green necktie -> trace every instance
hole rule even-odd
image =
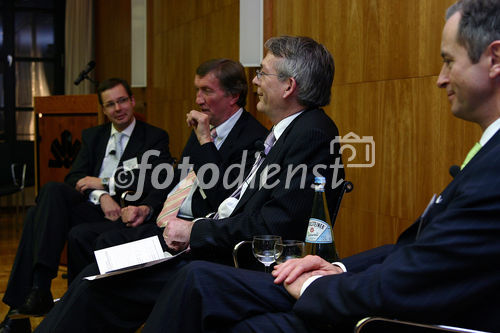
[[[467,155],[461,167],[461,171],[469,162],[476,154],[481,148],[482,146],[477,142],[472,148]]]

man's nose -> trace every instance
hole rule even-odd
[[[448,85],[449,81],[448,72],[446,68],[444,63],[443,65],[439,75],[436,83],[439,88],[444,88]]]
[[[252,82],[253,84],[258,86],[259,80],[257,76],[256,74],[252,80]]]

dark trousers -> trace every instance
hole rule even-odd
[[[189,259],[174,258],[173,260],[154,266],[120,275],[93,281],[81,280],[85,276],[96,274],[98,269],[95,264],[86,267],[71,285],[68,291],[37,328],[34,332],[134,332],[147,320],[145,332],[191,332],[210,331],[303,332],[309,331],[303,322],[291,312],[294,300],[283,287],[274,285],[272,275],[199,261],[190,263]]]
[[[143,333],[156,332],[312,332],[301,319],[294,314],[292,310],[295,300],[281,285],[274,284],[272,275],[243,269],[238,269],[227,266],[201,261],[194,261],[181,269],[169,283],[165,285],[144,327]]]
[[[25,217],[23,230],[5,294],[3,298],[3,302],[14,308],[22,305],[32,287],[34,269],[38,266],[43,266],[44,270],[50,272],[51,278],[56,278],[61,254],[65,244],[69,230],[75,225],[86,222],[105,220],[100,207],[88,202],[86,197],[65,183],[50,182],[43,186],[37,198],[36,206],[29,209]]]
[[[131,272],[94,281],[83,280],[83,277],[98,274],[97,264],[92,264],[86,267],[75,279],[63,297],[46,316],[34,332],[61,333],[70,332],[74,333],[81,332],[135,332],[144,322],[150,313],[164,286],[169,284],[170,280],[180,268],[190,261],[188,257],[186,261],[179,257],[158,265]]]
[[[88,265],[95,262],[94,250],[97,250],[153,236],[158,235],[161,243],[165,250],[167,250],[166,244],[164,243],[162,235],[163,229],[158,228],[155,223],[147,223],[134,228],[127,227],[119,220],[115,222],[105,223],[87,223],[81,224],[72,228],[68,236],[68,283],[71,283],[78,274]]]

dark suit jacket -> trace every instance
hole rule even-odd
[[[403,233],[394,246],[387,246],[344,259],[348,273],[320,278],[310,285],[296,303],[294,310],[301,317],[316,323],[336,324],[355,320],[370,315],[457,326],[496,332],[500,330],[500,320],[496,317],[500,310],[500,178],[500,132],[497,132],[445,189],[423,217],[418,220]]]
[[[82,146],[68,174],[65,178],[65,182],[74,188],[78,180],[86,176],[91,176],[98,177],[111,131],[111,123],[108,123],[94,127],[82,131]],[[136,125],[119,163],[118,168],[122,166],[123,162],[137,157],[137,164],[141,162],[142,155],[147,151],[151,149],[155,149],[160,151],[160,157],[152,157],[148,160],[155,165],[159,163],[173,163],[169,150],[169,138],[167,133],[163,130],[138,120],[136,120]],[[124,185],[122,184],[115,187],[116,194],[114,197],[115,201],[119,202],[119,197],[124,191],[136,189],[139,181],[139,169],[133,170],[133,181],[129,184]],[[150,177],[145,177],[144,191],[145,193],[151,190],[151,186]]]
[[[192,252],[199,258],[231,264],[230,255],[235,244],[242,240],[251,240],[254,235],[265,234],[281,235],[285,239],[304,239],[312,206],[314,191],[311,187],[314,179],[313,168],[318,165],[325,165],[324,169],[318,169],[319,173],[326,177],[326,193],[331,214],[338,194],[338,189],[332,189],[332,179],[334,172],[329,166],[335,163],[336,158],[341,165],[339,147],[335,145],[334,153],[330,153],[330,143],[338,134],[337,128],[332,120],[320,109],[305,111],[293,120],[274,145],[258,170],[255,179],[255,184],[260,184],[264,179],[265,169],[269,170],[266,183],[271,186],[259,188],[255,186],[246,190],[230,217],[218,220],[208,219],[196,221],[192,230],[190,244]],[[343,168],[339,168],[337,178],[342,180],[344,176]],[[288,169],[302,168],[293,175]]]
[[[193,195],[192,202],[192,208],[193,216],[198,217],[204,216],[211,212],[216,211],[218,206],[224,199],[230,195],[234,188],[224,188],[223,183],[223,176],[227,168],[231,165],[241,163],[243,151],[247,151],[249,156],[246,162],[246,166],[253,163],[253,153],[256,149],[255,142],[264,138],[268,130],[263,126],[251,115],[248,112],[244,111],[226,138],[219,150],[211,143],[200,145],[194,132],[192,132],[185,146],[179,163],[185,158],[189,158],[189,162],[197,173],[202,166],[208,163],[216,164],[220,171],[220,177],[214,187],[202,189],[205,195],[202,195],[199,186]],[[181,171],[176,168],[173,180],[170,186],[164,190],[153,191],[143,200],[142,204],[148,205],[153,208],[155,212],[154,216],[158,215],[171,189],[180,181]],[[204,183],[207,185],[212,174],[208,171],[205,175]],[[237,177],[236,170],[228,177],[230,183]]]

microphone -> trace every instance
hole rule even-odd
[[[460,171],[460,167],[457,165],[452,165],[449,170],[450,175],[454,178],[455,178],[455,177]]]
[[[79,75],[74,82],[75,85],[79,85],[86,77],[88,73],[92,71],[95,67],[96,64],[94,60],[91,60],[87,65],[87,67],[82,71],[81,71]]]
[[[266,156],[264,152],[265,148],[264,144],[262,140],[256,140],[254,144],[256,150],[259,152],[260,156],[264,157]]]

